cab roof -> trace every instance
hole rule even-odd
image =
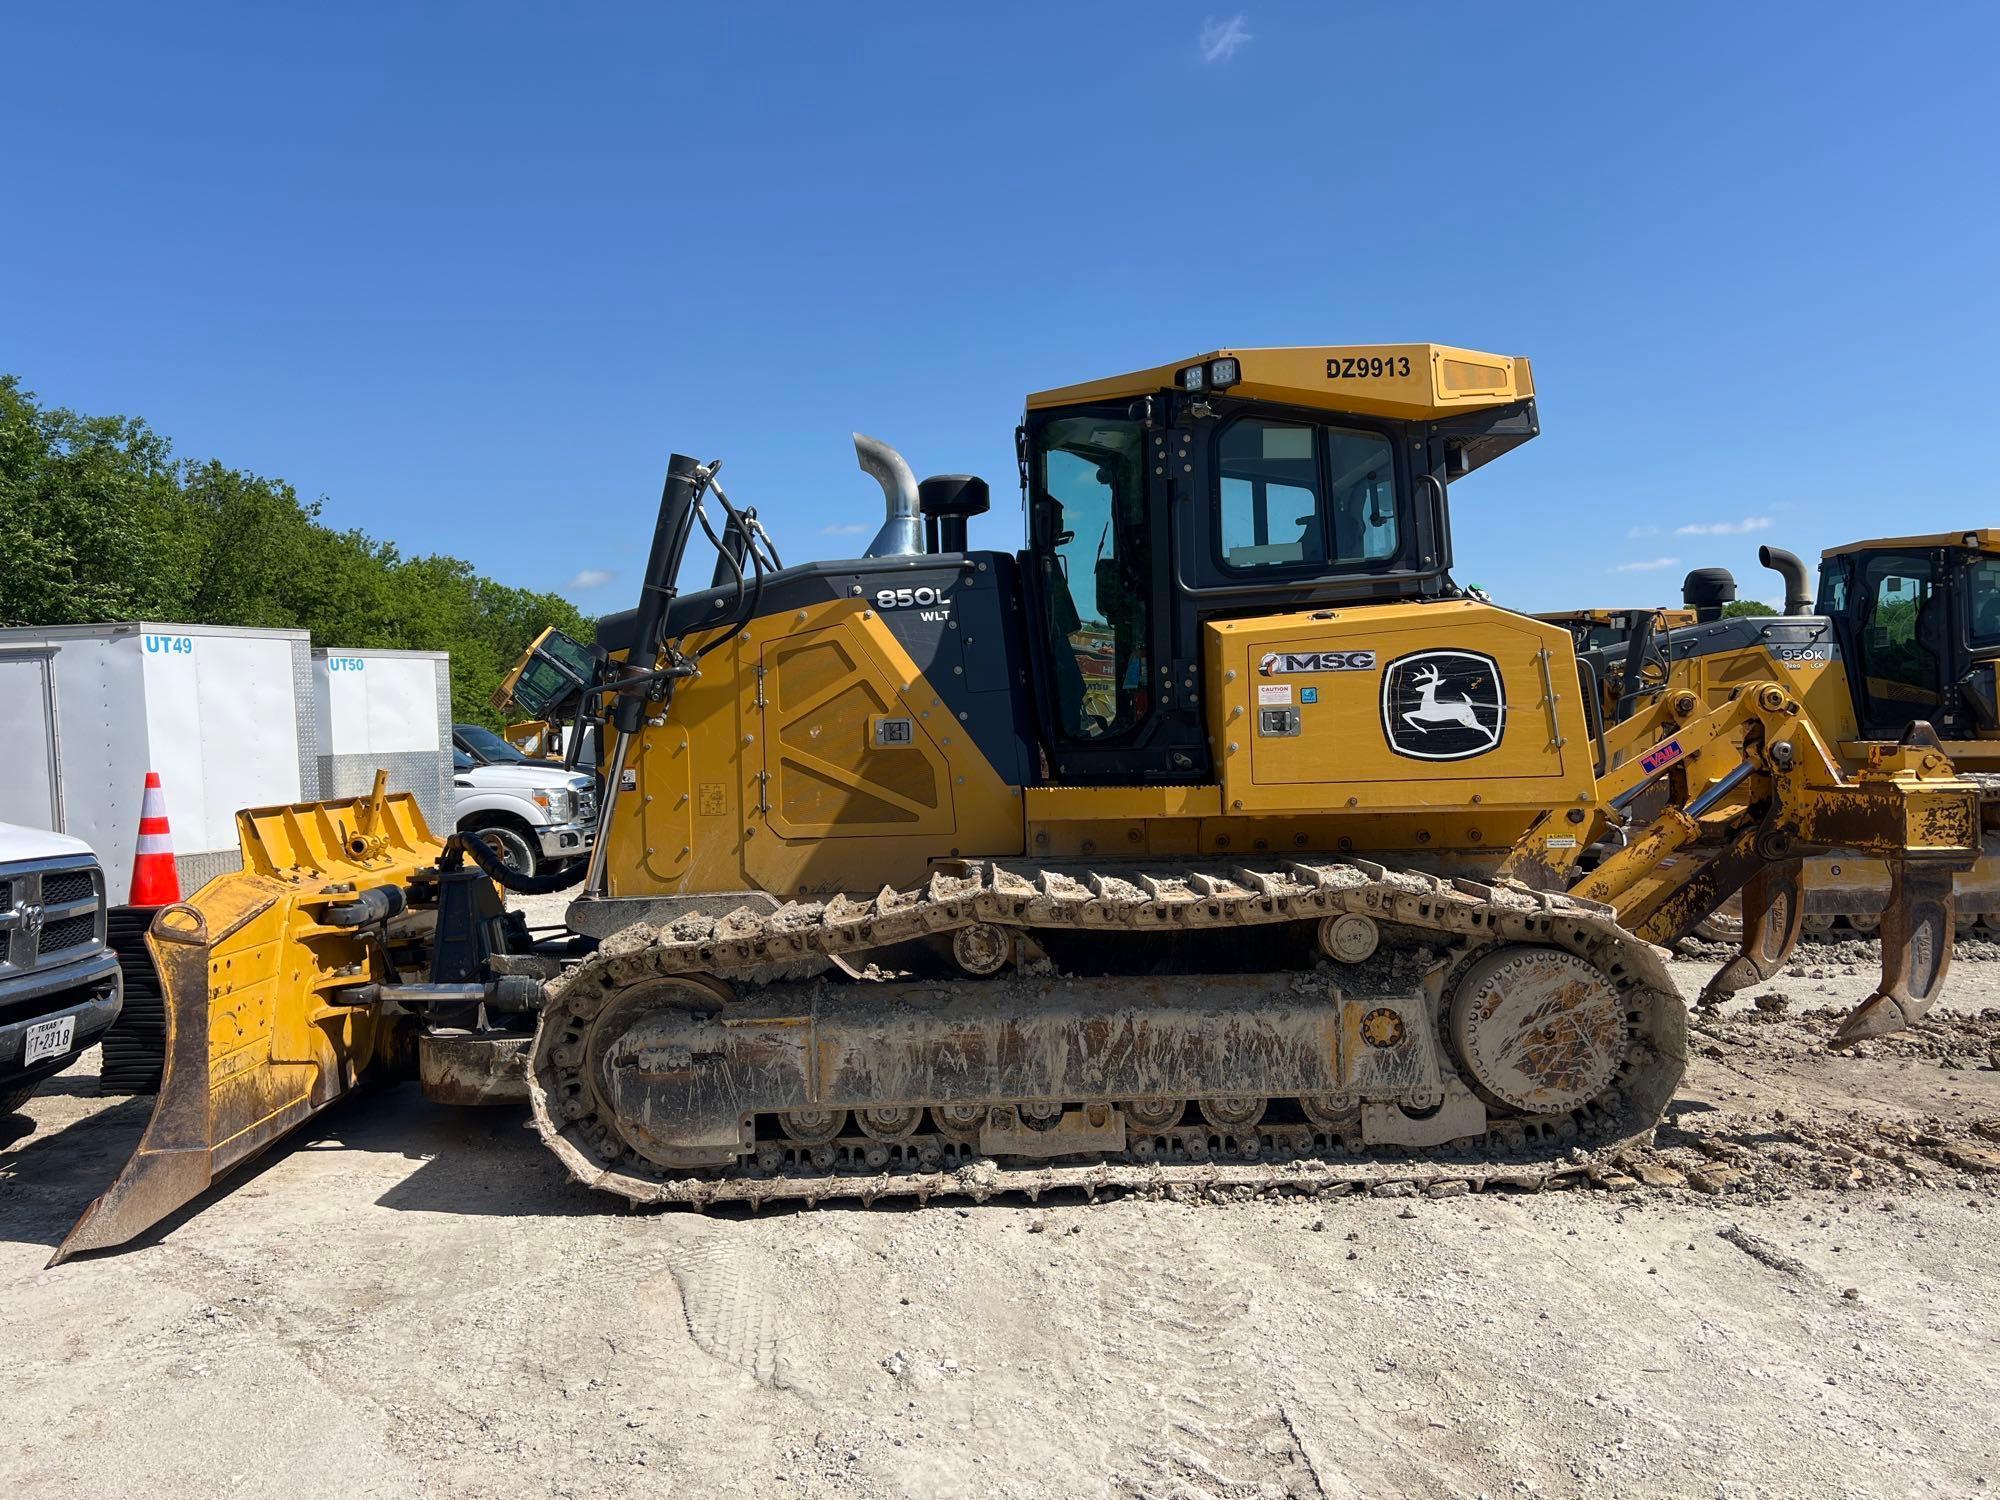
[[[1983,552],[2000,552],[2000,528],[1968,528],[1960,531],[1924,535],[1874,539],[1850,543],[1824,550],[1822,558],[1863,552],[1916,549],[1966,548]]]
[[[1217,349],[1172,363],[1109,378],[1034,393],[1026,399],[1029,411],[1103,400],[1131,399],[1180,388],[1180,372],[1222,357],[1240,361],[1241,380],[1226,391],[1227,396],[1401,420],[1430,420],[1461,412],[1509,405],[1533,397],[1534,385],[1529,360],[1428,343]]]

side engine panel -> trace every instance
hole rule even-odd
[[[1555,626],[1472,601],[1358,607],[1262,620],[1211,621],[1204,629],[1211,733],[1216,745],[1225,814],[1475,812],[1479,843],[1504,847],[1546,809],[1594,801],[1593,752],[1567,633]]]
[[[760,616],[701,661],[701,674],[681,684],[664,719],[644,726],[631,753],[607,848],[608,892],[615,898],[762,891],[780,900],[913,884],[938,856],[1012,856],[1023,847],[1021,788],[1026,762],[1025,682],[1010,558],[975,553],[962,559],[895,560],[793,569],[767,587]],[[676,611],[713,603],[705,593],[677,602]],[[698,651],[709,637],[693,634],[686,647]]]

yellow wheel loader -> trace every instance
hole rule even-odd
[[[1598,607],[1538,613],[1537,618],[1569,629],[1574,646],[1579,653],[1626,643],[1637,628],[1641,615],[1649,617],[1656,630],[1695,623],[1695,611],[1688,609],[1628,608],[1606,608]]]
[[[1261,1174],[1444,1175],[1473,1186],[1579,1173],[1657,1123],[1684,1070],[1687,1018],[1660,949],[1743,889],[1743,948],[1709,986],[1717,994],[1772,974],[1798,936],[1800,859],[1822,846],[1868,850],[1896,871],[1877,1009],[1920,1015],[1950,960],[1951,875],[1976,854],[1978,789],[1917,751],[1886,751],[1849,775],[1783,671],[1713,695],[1661,692],[1614,722],[1585,683],[1566,629],[1497,607],[1452,582],[1450,489],[1540,430],[1529,362],[1431,344],[1230,350],[1030,396],[1017,441],[1027,534],[1018,553],[971,549],[966,526],[989,502],[977,477],[917,478],[890,447],[856,435],[857,460],[885,491],[886,518],[863,557],[785,566],[711,463],[672,457],[637,609],[601,622],[594,647],[549,633],[523,659],[507,695],[523,716],[598,732],[608,753],[598,840],[565,937],[541,944],[501,910],[494,884],[524,884],[475,845],[429,840],[404,798],[245,813],[246,873],[219,879],[155,922],[171,1045],[155,1123],[125,1174],[57,1253],[121,1243],[367,1072],[411,1065],[439,1098],[529,1097],[540,1134],[578,1180],[635,1201],[688,1203],[1013,1192]],[[711,587],[681,594],[675,583],[697,528],[718,553]]]
[[[1630,611],[1614,632],[1608,626],[1584,653],[1585,669],[1600,686],[1605,711],[1614,717],[1673,687],[1691,688],[1709,702],[1722,702],[1745,681],[1775,678],[1791,686],[1848,769],[1866,766],[1872,756],[1913,736],[1981,790],[1983,850],[1955,884],[1956,935],[2000,937],[2000,530],[1973,530],[1856,542],[1823,553],[1816,600],[1804,563],[1784,549],[1763,547],[1759,559],[1785,580],[1785,616],[1721,618],[1721,608],[1736,592],[1726,569],[1697,569],[1684,584],[1685,611]],[[1808,934],[1875,936],[1889,907],[1894,878],[1888,863],[1857,850],[1831,850],[1807,858],[1804,879],[1805,924]],[[1738,918],[1727,906],[1702,923],[1701,935],[1735,939]]]

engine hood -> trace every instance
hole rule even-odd
[[[83,841],[63,834],[6,823],[0,823],[0,864],[47,858],[95,858],[94,851]]]

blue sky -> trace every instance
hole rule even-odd
[[[1805,553],[1863,535],[1993,522],[2000,177],[1989,141],[2000,6],[892,6],[35,6],[9,18],[7,231],[0,234],[0,363],[51,403],[143,415],[192,457],[219,457],[327,497],[327,517],[422,551],[453,551],[512,584],[564,590],[592,613],[630,605],[668,450],[723,457],[733,497],[759,505],[789,558],[851,554],[872,531],[880,500],[850,453],[856,427],[901,446],[918,472],[983,472],[997,499],[974,543],[1018,544],[1011,436],[1024,393],[1223,346],[1435,339],[1534,358],[1544,436],[1453,489],[1459,577],[1520,608],[1671,600],[1687,567],[1731,565],[1749,594],[1776,595],[1753,559],[1761,539]]]

